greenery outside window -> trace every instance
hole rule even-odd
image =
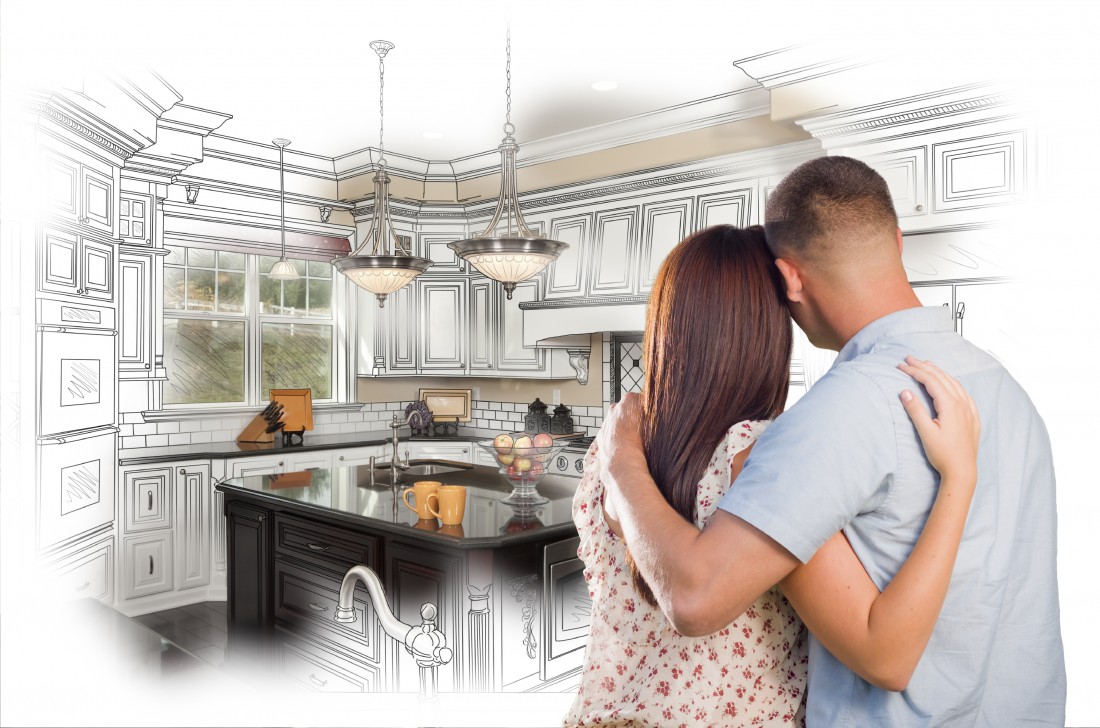
[[[229,251],[173,246],[164,266],[164,344],[167,375],[163,399],[165,405],[255,405],[267,402],[270,388],[311,388],[314,401],[335,400],[334,292],[331,266],[323,262],[291,259],[301,278],[291,281],[274,281],[266,274],[277,258]]]

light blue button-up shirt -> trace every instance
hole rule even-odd
[[[976,401],[982,419],[977,485],[945,604],[926,650],[905,692],[889,692],[871,686],[834,658],[817,640],[811,640],[807,714],[810,727],[1064,725],[1066,678],[1060,629],[1056,571],[1056,502],[1052,455],[1046,428],[1026,393],[995,358],[953,333],[949,309],[930,306],[899,311],[867,325],[844,346],[832,368],[794,406],[765,431],[720,507],[758,527],[805,563],[830,536],[842,529],[872,580],[883,590],[902,565],[920,534],[937,491],[938,475],[925,458],[918,436],[898,397],[903,388],[924,394],[923,389],[896,367],[909,354],[932,361],[959,380]]]

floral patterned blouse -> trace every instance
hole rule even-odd
[[[584,573],[593,601],[591,632],[587,644],[579,692],[564,722],[566,726],[741,726],[804,725],[804,699],[807,669],[806,630],[782,594],[774,587],[727,627],[704,637],[692,638],[677,633],[658,608],[650,606],[635,590],[626,560],[625,543],[610,530],[603,518],[598,445],[593,445],[586,457],[585,470],[573,502],[573,515],[580,537],[578,555],[585,563]],[[759,436],[769,423],[765,421],[742,421],[728,429],[698,487],[696,526],[703,528],[730,484],[733,458]]]

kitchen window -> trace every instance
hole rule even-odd
[[[335,342],[333,277],[330,263],[290,258],[300,277],[291,281],[272,280],[266,273],[278,258],[232,251],[173,246],[164,266],[164,334],[165,366],[168,378],[163,390],[165,406],[227,405],[255,405],[268,401],[271,388],[310,388],[314,401],[334,401]]]

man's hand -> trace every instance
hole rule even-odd
[[[621,402],[612,405],[609,414],[600,429],[596,441],[600,454],[601,471],[600,476],[605,489],[604,511],[613,520],[617,520],[619,498],[629,497],[630,484],[638,482],[635,476],[640,468],[648,475],[641,434],[642,412],[642,398],[639,394],[629,393],[624,395]]]

